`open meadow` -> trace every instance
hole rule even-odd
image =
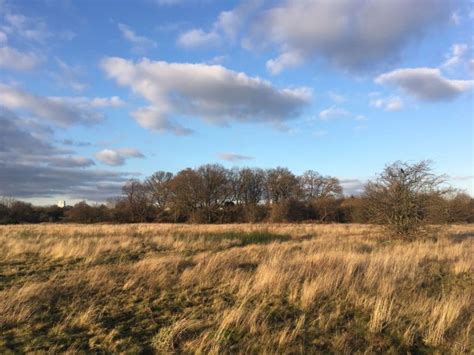
[[[0,226],[0,353],[42,352],[211,353],[432,353],[467,353],[472,351],[474,226],[450,226],[420,241],[389,240],[378,227],[365,225],[265,224],[213,225],[130,224],[126,225],[45,225]]]

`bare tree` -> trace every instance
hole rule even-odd
[[[433,174],[429,161],[423,161],[412,165],[398,161],[386,167],[376,180],[368,183],[365,187],[364,197],[366,198],[368,211],[370,217],[373,222],[380,223],[386,226],[389,230],[402,237],[410,237],[420,230],[426,223],[430,201],[433,201],[433,196],[446,194],[447,190],[441,188],[444,181],[444,177]]]
[[[172,193],[171,200],[171,206],[173,210],[175,221],[182,219],[187,219],[199,208],[201,199],[200,195],[202,190],[200,177],[195,170],[188,168],[177,173],[171,181],[170,185]]]
[[[265,187],[265,172],[261,169],[242,168],[238,171],[235,178],[235,198],[238,203],[241,203],[247,206],[252,205],[257,205],[263,198]]]
[[[151,197],[146,185],[135,179],[130,180],[123,186],[122,191],[127,203],[131,218],[132,222],[144,222],[148,220],[153,208],[151,201]]]
[[[207,216],[207,222],[212,222],[213,216],[220,207],[224,206],[225,203],[231,200],[233,190],[231,185],[230,172],[222,166],[217,164],[209,164],[199,167],[196,171],[200,179],[200,184],[201,188],[199,193],[201,206],[203,207]]]
[[[323,176],[316,172],[312,170],[308,170],[300,177],[300,181],[302,193],[305,200],[310,201],[316,199],[331,197],[341,197],[342,193],[342,188],[338,179],[334,177],[328,176]]]
[[[150,191],[152,199],[154,205],[163,210],[168,206],[170,199],[172,195],[171,184],[171,180],[173,179],[173,175],[171,172],[157,171],[147,179],[145,183]]]
[[[286,168],[279,167],[267,170],[266,175],[266,189],[267,197],[268,201],[274,203],[278,203],[287,199],[296,197],[300,194],[299,186],[299,182],[296,176],[289,170]]]

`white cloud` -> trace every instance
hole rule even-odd
[[[5,43],[8,41],[8,37],[5,32],[0,31],[0,43]]]
[[[41,61],[35,54],[31,53],[21,52],[13,48],[6,46],[0,48],[0,68],[4,68],[9,69],[21,71],[31,70],[38,66]]]
[[[46,23],[41,20],[34,18],[30,18],[20,14],[11,13],[7,13],[4,17],[5,24],[2,29],[9,34],[13,34],[23,38],[24,39],[39,42],[43,42],[47,39],[53,35],[48,31]]]
[[[145,59],[135,62],[115,57],[104,59],[101,64],[108,77],[116,80],[119,85],[130,87],[134,93],[139,94],[150,102],[150,106],[141,108],[132,113],[139,124],[146,128],[157,131],[171,131],[177,134],[183,134],[190,133],[189,129],[183,127],[172,118],[177,115],[187,118],[200,118],[212,123],[223,125],[236,121],[252,123],[256,122],[269,123],[275,126],[281,125],[286,121],[296,117],[308,105],[311,98],[311,91],[306,88],[277,89],[268,82],[258,78],[250,77],[245,74],[232,71],[218,65],[175,63],[170,63],[162,61],[152,61]]]
[[[52,122],[61,126],[68,126],[74,124],[92,124],[101,121],[104,116],[100,113],[93,110],[97,107],[113,106],[117,105],[121,100],[115,97],[109,98],[96,98],[92,99],[81,97],[43,97],[35,95],[14,87],[0,84],[0,104],[11,110],[24,110],[45,120]]]
[[[287,52],[283,53],[275,59],[271,59],[266,62],[266,66],[268,71],[272,74],[278,74],[285,69],[291,67],[295,67],[302,63],[304,60],[300,53],[295,51],[291,52]]]
[[[104,149],[96,153],[95,156],[98,160],[104,164],[111,166],[119,166],[124,165],[127,158],[144,158],[144,155],[136,149],[132,148],[123,148],[119,149]]]
[[[251,160],[255,159],[254,157],[248,156],[243,155],[234,153],[220,153],[219,155],[219,159],[221,160],[232,161]]]
[[[380,98],[374,99],[370,101],[370,106],[383,109],[387,111],[398,111],[402,109],[404,105],[402,99],[398,97],[390,97],[386,98]]]
[[[104,149],[104,150],[97,152],[95,155],[98,160],[104,164],[111,166],[117,166],[124,165],[125,161],[125,158],[117,152],[113,150],[108,149]]]
[[[221,12],[209,31],[206,31],[201,28],[195,28],[183,33],[179,36],[177,41],[180,46],[190,48],[222,44],[224,38],[225,39],[231,42],[235,41],[240,31],[249,20],[252,15],[262,4],[264,0],[246,0],[241,2],[238,6],[231,10]]]
[[[446,60],[442,63],[441,68],[451,70],[463,64],[467,63],[469,55],[469,45],[462,43],[457,43],[452,45],[450,51],[446,56]]]
[[[453,1],[447,0],[425,0],[421,1],[403,0],[368,0],[364,1],[342,0],[333,1],[321,0],[286,0],[263,12],[255,19],[250,36],[245,40],[246,46],[260,48],[264,45],[276,45],[281,54],[278,58],[269,61],[269,70],[280,71],[286,66],[292,66],[301,61],[322,57],[340,68],[351,70],[373,69],[377,64],[396,58],[403,47],[413,39],[417,39],[428,30],[449,22]]]
[[[121,32],[124,39],[131,43],[135,52],[142,53],[151,48],[156,48],[156,42],[146,37],[137,35],[130,27],[124,24],[120,23],[118,26]]]
[[[181,34],[178,39],[178,44],[183,47],[189,48],[216,45],[220,42],[220,37],[217,33],[213,32],[206,32],[201,29],[193,29]]]
[[[343,117],[349,116],[350,114],[347,110],[333,106],[333,107],[328,108],[323,110],[319,113],[319,118],[323,120],[329,120],[334,118]]]
[[[120,148],[115,150],[122,155],[126,157],[140,158],[144,158],[145,156],[138,150],[134,148]]]
[[[472,87],[473,80],[451,80],[442,76],[440,70],[436,68],[405,68],[395,70],[391,72],[385,73],[379,76],[375,79],[375,83],[380,84],[386,84],[398,86],[406,93],[415,97],[420,100],[429,101],[435,101],[450,100],[455,98]]]

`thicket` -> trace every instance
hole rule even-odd
[[[291,222],[314,221],[324,223],[375,223],[387,225],[396,233],[402,235],[412,233],[426,223],[436,224],[451,223],[474,223],[474,200],[469,195],[444,188],[442,177],[433,174],[427,162],[421,162],[413,165],[397,162],[390,165],[374,180],[367,183],[363,194],[356,196],[345,196],[338,178],[323,175],[311,170],[299,176],[282,167],[266,170],[255,168],[227,169],[220,165],[204,165],[194,169],[184,169],[176,174],[160,171],[141,181],[134,179],[127,182],[123,187],[121,196],[99,205],[91,205],[81,202],[69,207],[38,207],[31,204],[10,199],[0,200],[0,224],[56,222],[95,223],[103,222],[120,223],[155,222],[182,223],[210,223],[273,222]]]

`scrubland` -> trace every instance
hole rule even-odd
[[[450,226],[434,232],[431,236],[414,241],[392,240],[378,227],[366,225],[262,224],[222,225],[56,225],[0,226],[0,353],[33,352],[176,353],[469,353],[473,348],[473,266],[474,226]]]

